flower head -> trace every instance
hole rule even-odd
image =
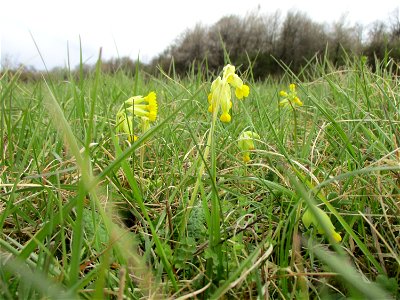
[[[123,103],[120,109],[117,114],[117,127],[116,129],[118,134],[120,132],[128,135],[127,140],[130,142],[135,141],[139,138],[133,134],[134,130],[134,118],[135,116],[140,118],[141,128],[143,133],[149,129],[149,122],[153,122],[156,120],[158,111],[158,106],[155,92],[151,92],[146,96],[135,96],[130,98]]]
[[[217,109],[217,114],[220,107],[222,112],[220,119],[223,122],[230,122],[231,120],[230,110],[232,106],[231,95],[231,87],[235,88],[235,94],[238,99],[242,99],[248,97],[250,90],[248,86],[244,84],[242,80],[235,72],[235,67],[229,64],[224,67],[222,77],[218,76],[212,83],[210,92],[208,96],[208,102],[209,104],[208,111],[212,113]]]
[[[303,223],[306,227],[307,228],[312,224],[317,230],[319,234],[325,234],[324,226],[318,221],[318,219],[314,213],[308,208],[307,208],[302,218]],[[321,209],[317,207],[315,207],[317,213],[319,217],[319,219],[322,219],[329,231],[329,233],[336,242],[340,242],[342,239],[340,235],[340,234],[335,231],[335,228],[330,219],[328,215]]]
[[[239,137],[238,142],[238,146],[242,151],[242,158],[245,163],[249,162],[250,160],[250,150],[254,150],[255,149],[254,142],[255,139],[260,139],[260,137],[257,133],[250,131],[243,131]]]
[[[297,97],[296,86],[296,85],[292,83],[292,84],[289,85],[289,92],[283,91],[283,90],[279,92],[279,94],[282,98],[283,97],[285,98],[279,102],[279,105],[285,107],[289,105],[290,105],[293,107],[295,105],[302,106],[303,104],[301,100]]]
[[[155,121],[157,117],[158,107],[156,99],[156,93],[154,92],[150,92],[147,96],[143,97],[144,96],[136,96],[132,97],[125,101],[125,104],[130,105],[132,105],[131,106],[127,108],[127,110],[133,112],[134,115],[146,118],[151,121]]]

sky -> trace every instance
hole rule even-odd
[[[62,1],[56,0],[8,0],[1,3],[0,16],[0,57],[2,65],[8,64],[14,66],[21,64],[43,70],[46,64],[48,69],[67,66],[69,62],[72,69],[79,64],[80,44],[82,48],[83,61],[92,65],[96,62],[100,48],[102,48],[102,59],[128,56],[135,60],[139,55],[141,61],[146,63],[166,49],[185,29],[194,27],[198,23],[205,25],[212,25],[222,17],[232,14],[242,16],[257,10],[262,14],[273,13],[279,9],[283,17],[289,9],[305,12],[313,21],[332,23],[345,16],[348,24],[360,23],[366,25],[370,24],[377,20],[387,21],[391,13],[400,6],[398,0],[383,0],[367,2],[346,0],[324,1],[286,0],[273,1],[249,0],[204,0],[200,1],[178,0],[144,0],[140,1],[116,0],[109,1],[77,0]]]

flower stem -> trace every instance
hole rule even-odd
[[[180,234],[181,238],[183,238],[185,233],[185,228],[187,223],[193,206],[196,199],[199,187],[201,182],[205,167],[205,162],[208,158],[211,145],[212,141],[212,132],[213,126],[211,126],[210,133],[209,131],[207,141],[204,152],[203,157],[199,156],[197,164],[201,161],[201,162],[200,166],[198,170],[196,182],[192,192],[191,197],[188,204],[184,214],[184,217],[181,224],[180,230]]]
[[[294,124],[293,132],[294,142],[294,147],[297,154],[298,149],[297,132],[297,116],[295,107],[292,105],[293,114]]]

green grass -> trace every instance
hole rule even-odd
[[[287,67],[283,78],[270,78],[265,82],[253,82],[250,70],[238,69],[241,75],[250,86],[250,96],[243,101],[233,100],[232,121],[226,124],[217,120],[212,127],[212,116],[207,110],[207,97],[211,83],[218,74],[190,71],[184,79],[161,71],[153,76],[138,70],[133,78],[121,72],[111,76],[101,72],[100,65],[86,77],[69,74],[67,80],[51,77],[35,82],[21,82],[19,74],[6,71],[1,75],[0,96],[0,299],[137,299],[142,298],[217,299],[223,297],[235,299],[286,299],[353,298],[358,299],[399,298],[400,260],[400,82],[393,72],[399,68],[392,61],[372,72],[362,59],[349,59],[345,67],[336,70],[328,61],[310,63],[297,77]],[[122,103],[132,95],[147,95],[151,90],[157,93],[159,115],[152,128],[131,145],[115,135],[115,116]],[[325,211],[342,237],[340,244],[332,243],[329,235],[318,234],[315,228],[306,229],[301,220],[306,205],[312,209],[316,204]],[[237,140],[243,130],[252,130],[260,135],[248,165],[242,162]],[[292,109],[279,107],[279,92],[293,82],[297,85],[298,95],[305,105],[296,109],[296,124]]]

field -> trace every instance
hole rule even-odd
[[[400,80],[396,75],[399,68],[392,60],[381,62],[373,71],[363,58],[349,59],[344,67],[335,68],[327,60],[310,62],[298,75],[283,65],[284,76],[269,77],[263,82],[254,81],[252,70],[237,66],[235,75],[210,72],[205,65],[195,66],[184,76],[177,76],[172,68],[151,75],[137,69],[133,77],[122,71],[112,75],[101,72],[100,61],[92,72],[65,72],[64,78],[45,74],[41,80],[22,82],[19,72],[2,72],[0,89],[0,265],[0,299],[335,299],[388,299],[400,297]],[[141,106],[151,95],[156,94],[156,103]],[[153,114],[138,117],[139,108]],[[238,78],[249,87],[248,97],[242,86]],[[229,90],[232,96],[232,108],[225,93]],[[148,98],[130,98],[139,94]],[[220,83],[212,83],[219,76]]]

